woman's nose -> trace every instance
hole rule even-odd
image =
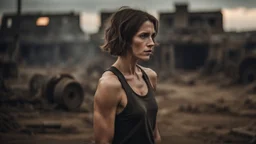
[[[154,40],[151,38],[150,38],[147,45],[149,47],[153,47],[155,44]]]

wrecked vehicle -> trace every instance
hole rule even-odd
[[[256,34],[254,33],[244,33],[240,34],[230,34],[226,42],[226,47],[224,65],[225,63],[225,69],[226,73],[236,79],[243,84],[247,84],[251,83],[256,80]]]

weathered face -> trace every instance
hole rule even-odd
[[[154,39],[156,34],[155,33],[154,25],[153,23],[149,21],[145,21],[141,26],[138,31],[134,36],[132,39],[132,48],[133,56],[140,60],[141,60],[145,61],[150,59],[150,55],[154,54],[153,53],[153,49],[155,45]]]

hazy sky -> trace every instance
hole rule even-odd
[[[201,11],[222,10],[223,15],[224,19],[224,29],[228,31],[231,30],[238,30],[238,31],[256,29],[256,0],[22,0],[22,12],[35,11],[57,12],[68,11],[73,11],[82,12],[81,21],[81,25],[84,30],[90,32],[95,32],[99,25],[99,18],[98,14],[102,9],[113,10],[117,9],[121,6],[130,6],[135,8],[139,8],[145,10],[158,17],[157,13],[163,11],[174,11],[174,2],[189,2],[189,11]],[[4,12],[16,12],[16,4],[17,0],[0,0],[0,15]]]

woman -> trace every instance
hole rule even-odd
[[[120,9],[112,15],[106,28],[105,33],[105,43],[102,47],[102,49],[117,57],[116,61],[108,70],[104,72],[98,83],[97,89],[95,93],[94,102],[94,136],[96,144],[153,144],[160,143],[161,140],[156,121],[158,107],[154,95],[154,91],[156,90],[157,74],[152,70],[138,65],[137,62],[141,60],[146,61],[150,59],[155,45],[156,45],[154,39],[158,30],[158,22],[156,18],[145,12],[125,7]]]

